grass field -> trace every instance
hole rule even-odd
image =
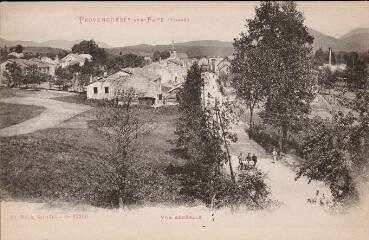
[[[28,96],[30,92],[23,90],[17,89],[13,89],[1,87],[0,90],[0,99],[2,98],[6,98],[22,96]]]
[[[88,104],[88,100],[87,99],[86,94],[75,94],[77,95],[67,96],[63,96],[51,98],[55,100],[71,103],[82,104]]]
[[[25,121],[34,117],[38,115],[46,109],[44,107],[28,105],[15,104],[1,103],[0,101],[0,129],[3,128]]]
[[[30,134],[13,137],[0,138],[1,144],[1,178],[0,187],[2,198],[10,196],[15,199],[56,200],[79,202],[96,205],[100,203],[105,190],[109,188],[111,183],[106,178],[106,173],[110,171],[107,159],[112,146],[96,128],[91,124],[96,115],[96,107],[70,119],[60,125],[69,126],[74,122],[87,121],[87,128],[55,127]],[[176,195],[176,188],[165,174],[166,167],[170,164],[176,165],[181,164],[182,160],[175,157],[171,151],[174,147],[171,142],[175,137],[174,133],[177,110],[175,106],[159,108],[141,108],[139,115],[141,119],[150,121],[151,130],[149,134],[140,137],[135,143],[135,149],[139,150],[139,157],[135,160],[142,166],[161,174],[155,178],[155,184],[145,184],[145,180],[138,176],[137,181],[143,186],[141,191],[146,191],[143,201],[163,203],[174,201],[180,197]],[[154,188],[146,189],[149,185]]]

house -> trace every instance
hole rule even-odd
[[[164,64],[157,63],[156,62],[152,63],[143,67],[145,69],[149,71],[153,72],[161,77],[161,84],[167,86],[169,86],[173,84],[175,80],[176,76],[175,76],[174,72],[170,71]]]
[[[162,60],[160,58],[159,62],[152,63],[143,67],[145,69],[155,73],[161,77],[161,82],[164,86],[171,87],[184,82],[187,75],[187,67],[188,67],[187,63],[188,61],[187,54],[183,53],[177,53],[174,47],[174,44],[172,44],[172,50],[170,51],[170,55],[168,59]]]
[[[54,60],[50,58],[45,56],[40,58],[41,62],[42,62],[50,64],[54,64],[55,65],[59,64],[59,59],[58,55],[56,55]]]
[[[92,61],[92,56],[89,54],[79,54],[71,53],[69,54],[60,60],[61,67],[64,68],[68,66],[76,65],[83,66],[86,60],[88,61]]]
[[[178,84],[167,91],[165,93],[165,97],[166,101],[170,102],[175,103],[179,102],[180,95],[183,89],[183,84],[181,83],[182,84]]]
[[[335,65],[329,64],[325,64],[321,66],[319,66],[320,71],[321,70],[327,68],[332,72],[342,72],[346,70],[347,66],[346,64],[339,64]]]
[[[152,64],[152,57],[150,56],[144,56],[144,61],[150,64],[151,62]]]
[[[24,57],[24,53],[20,53],[12,52],[7,55],[9,56],[13,56],[17,58],[21,58]]]
[[[29,69],[32,65],[36,65],[39,73],[47,74],[53,76],[55,75],[55,65],[51,64],[44,63],[39,59],[29,59],[31,60],[23,59],[8,59],[8,60],[0,64],[0,85],[5,85],[6,79],[4,75],[4,73],[6,70],[6,65],[10,63],[14,63],[18,66],[19,66],[23,74],[27,76]]]
[[[35,59],[29,59],[31,60],[23,59],[8,59],[8,60],[2,63],[1,66],[1,73],[6,70],[6,65],[9,63],[14,63],[18,65],[21,69],[23,73],[23,74],[27,74],[28,70],[32,65],[36,65],[39,72],[42,73],[46,74],[51,75],[53,76],[55,73],[55,67],[50,64],[44,63],[39,60]]]
[[[28,60],[34,64],[38,65],[39,69],[40,72],[48,74],[52,76],[55,76],[55,71],[58,65],[55,61],[47,57],[44,57],[40,58],[33,58]]]
[[[90,83],[87,87],[87,99],[113,99],[119,91],[127,91],[132,88],[136,93],[135,98],[135,103],[150,105],[155,105],[162,101],[161,77],[152,72],[142,68],[126,68],[107,76],[98,79]]]
[[[228,57],[226,57],[220,61],[217,65],[217,71],[218,75],[227,74],[231,73],[230,72],[231,66],[231,59]]]
[[[182,64],[178,64],[171,61],[177,61],[174,59],[172,59],[167,61],[163,61],[160,63],[154,63],[144,66],[144,69],[146,69],[150,71],[155,73],[161,77],[161,81],[162,85],[169,86],[173,86],[180,83],[184,82],[185,78],[186,78],[187,70]]]
[[[186,53],[177,53],[176,49],[175,48],[173,40],[172,42],[172,49],[170,51],[170,57],[167,59],[173,59],[184,60],[188,59],[188,57]]]

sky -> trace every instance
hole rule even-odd
[[[245,30],[246,19],[254,17],[258,2],[27,2],[1,2],[0,7],[0,37],[7,40],[42,41],[61,39],[66,40],[92,39],[104,42],[112,46],[123,46],[141,44],[168,44],[172,42],[183,42],[195,40],[211,40],[232,41],[235,37],[239,37],[240,32]],[[354,2],[297,2],[298,9],[304,13],[306,26],[334,37],[340,37],[352,29],[360,27],[369,27],[369,3],[364,1]],[[101,22],[104,17],[106,22]]]

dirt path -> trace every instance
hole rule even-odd
[[[63,102],[50,99],[46,97],[45,98],[37,97],[13,97],[11,98],[0,99],[1,102],[13,104],[17,104],[32,105],[41,106],[47,109],[37,116],[33,118],[12,126],[0,129],[0,136],[5,137],[31,133],[36,131],[45,129],[53,127],[74,116],[92,108],[89,106],[76,104]]]
[[[238,142],[230,145],[230,148],[232,156],[232,168],[238,172],[237,166],[239,165],[237,156],[241,150],[246,155],[249,151],[251,154],[255,153],[258,158],[257,167],[268,175],[267,183],[270,187],[272,192],[272,198],[278,201],[287,208],[299,209],[307,205],[311,205],[306,199],[315,197],[317,190],[319,191],[321,197],[324,193],[324,197],[328,200],[330,196],[330,192],[324,184],[320,182],[312,182],[308,185],[308,179],[304,178],[295,181],[296,174],[289,167],[278,161],[276,163],[272,163],[272,158],[270,154],[266,153],[264,149],[254,141],[248,138],[247,134],[244,130],[244,125],[240,125],[232,127],[231,132],[238,134]],[[293,156],[287,155],[286,160],[290,162],[295,160]],[[229,170],[229,166],[227,166],[228,172]]]

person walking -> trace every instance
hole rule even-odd
[[[254,152],[252,157],[253,165],[255,168],[257,161],[257,157]]]
[[[277,152],[275,147],[274,146],[272,153],[273,160],[272,163],[275,163],[276,162],[278,153]]]
[[[248,166],[250,165],[250,161],[252,161],[251,155],[252,154],[248,153],[246,158]]]
[[[243,170],[243,155],[241,151],[238,156],[239,162],[239,169],[242,170]]]

